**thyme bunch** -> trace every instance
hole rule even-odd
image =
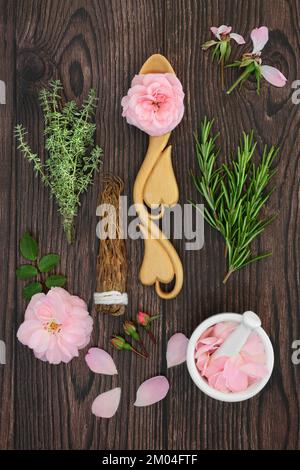
[[[257,144],[253,139],[253,131],[249,134],[244,133],[240,144],[237,150],[235,159],[231,160],[229,164],[225,163],[217,168],[216,163],[219,153],[216,147],[216,141],[218,134],[212,135],[213,122],[205,118],[201,125],[200,136],[195,135],[196,149],[196,156],[199,169],[199,175],[191,174],[194,184],[206,203],[203,215],[206,221],[223,236],[226,244],[225,254],[228,264],[228,271],[223,281],[225,284],[231,274],[251,263],[272,255],[268,252],[256,255],[252,253],[251,243],[274,220],[275,216],[261,217],[261,212],[274,190],[267,190],[268,185],[276,170],[272,168],[272,164],[278,152],[274,147],[268,149],[265,145],[259,164],[255,164],[252,160]],[[195,203],[191,203],[197,208]]]
[[[95,91],[91,89],[80,110],[74,101],[70,101],[62,105],[62,86],[59,80],[50,82],[50,89],[43,89],[40,93],[40,101],[44,116],[45,149],[47,153],[47,158],[43,164],[38,155],[32,151],[25,138],[26,133],[23,125],[17,125],[15,131],[18,147],[28,161],[32,162],[34,171],[41,176],[43,183],[49,188],[57,203],[68,242],[72,243],[74,236],[74,219],[77,215],[81,194],[87,190],[88,186],[92,183],[94,171],[98,168],[102,154],[101,148],[94,145],[94,134],[97,126],[92,122],[96,106],[96,98]]]

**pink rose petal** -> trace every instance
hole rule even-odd
[[[175,333],[169,340],[167,346],[167,351],[166,355],[167,361],[167,367],[169,368],[180,364],[185,362],[188,343],[189,341],[185,335],[181,333]]]
[[[263,354],[264,352],[264,346],[259,336],[254,332],[252,332],[243,346],[241,352],[245,353],[249,355],[256,355]]]
[[[256,355],[250,355],[241,351],[240,354],[245,363],[252,363],[252,362],[261,364],[265,364],[266,362],[266,355],[265,353]]]
[[[118,387],[103,393],[97,396],[92,405],[92,412],[95,416],[105,418],[111,418],[116,412],[118,408],[120,402],[121,392],[121,388]]]
[[[111,356],[105,350],[97,348],[90,348],[88,352],[85,357],[86,362],[88,366],[93,372],[101,374],[111,375],[118,374],[115,364]]]
[[[198,340],[197,346],[198,346],[199,343],[203,345],[211,345],[215,344],[218,340],[218,338],[214,336],[209,336],[211,337],[200,338],[202,339]],[[197,351],[199,348],[199,347],[196,347]]]
[[[205,376],[207,368],[209,364],[210,358],[209,353],[208,355],[207,353],[203,355],[197,360],[196,365],[198,369],[202,376]]]
[[[206,352],[211,352],[217,349],[220,344],[221,344],[222,340],[218,340],[217,338],[213,337],[211,338],[207,338],[203,341],[207,342],[201,346],[202,345],[197,345],[195,356],[196,359]],[[211,340],[209,343],[208,340]],[[201,342],[203,342],[202,339]]]
[[[210,326],[212,327],[207,328],[202,334],[200,338],[200,340],[202,340],[209,336],[212,336],[212,332],[214,328],[214,326]]]
[[[229,358],[225,356],[221,356],[219,357],[211,360],[205,372],[206,377],[209,378],[210,376],[222,371],[224,367],[225,363],[228,359]]]
[[[270,83],[274,86],[278,87],[282,87],[286,85],[287,80],[285,76],[277,69],[274,67],[266,65],[262,65],[260,68],[263,77]]]
[[[235,330],[238,325],[238,323],[236,322],[219,322],[214,326],[213,335],[214,336],[219,338],[226,339],[229,334]]]
[[[247,375],[243,372],[241,372],[239,368],[241,360],[238,355],[233,358],[230,358],[225,364],[223,374],[226,380],[226,385],[230,391],[235,392],[239,392],[247,389],[248,385],[248,380]]]
[[[215,387],[216,390],[220,390],[220,392],[224,392],[227,393],[229,392],[228,388],[226,384],[226,380],[224,376],[224,375],[219,372],[219,373],[216,374]]]
[[[253,53],[256,53],[261,51],[264,47],[268,41],[269,37],[268,31],[268,27],[263,26],[262,27],[253,29],[251,33],[251,37],[253,44]]]
[[[151,405],[163,399],[167,394],[169,390],[169,383],[165,376],[157,376],[147,380],[141,384],[137,391],[136,400],[134,406],[140,407],[147,406]]]
[[[244,373],[253,378],[263,378],[268,374],[268,370],[266,366],[261,364],[250,363],[246,363],[248,364],[245,364],[240,367],[240,371],[244,372]]]

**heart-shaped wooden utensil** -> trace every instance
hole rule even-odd
[[[172,164],[171,157],[171,146],[168,146],[164,152],[162,153],[160,158],[150,174],[144,189],[144,202],[150,207],[159,205],[172,206],[176,204],[179,198],[179,191]]]
[[[171,206],[177,203],[179,195],[178,188],[171,161],[171,146],[166,147],[171,133],[156,137],[150,136],[148,150],[135,182],[134,189],[134,203],[141,222],[140,228],[145,240],[145,250],[144,259],[140,271],[140,279],[143,284],[148,285],[155,284],[156,293],[163,299],[171,299],[178,295],[182,287],[183,281],[183,273],[182,264],[178,255],[172,244],[166,238],[154,221],[155,217],[149,213],[145,205],[157,207]],[[158,53],[148,59],[140,70],[140,74],[159,73],[175,73],[167,59]],[[170,292],[163,291],[160,283],[167,284],[175,280],[174,286]]]

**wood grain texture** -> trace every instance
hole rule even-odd
[[[291,83],[299,77],[300,3],[292,0],[63,0],[0,0],[0,79],[7,82],[7,105],[0,105],[0,234],[1,290],[0,339],[4,339],[7,347],[7,364],[0,367],[1,418],[0,425],[0,448],[24,449],[300,449],[299,413],[300,368],[291,363],[291,341],[300,338],[299,306],[300,302],[299,185],[300,177],[299,128],[299,108],[291,102]],[[30,166],[16,150],[13,137],[13,125],[19,121],[28,128],[32,146],[43,156],[43,129],[37,93],[51,78],[61,78],[67,99],[74,98],[80,103],[91,86],[96,88],[99,99],[96,140],[105,151],[103,172],[110,171],[124,178],[126,192],[131,205],[133,184],[147,147],[147,136],[122,120],[120,101],[144,61],[155,51],[164,54],[173,66],[186,91],[186,111],[183,121],[172,135],[172,159],[180,187],[180,200],[183,204],[191,196],[196,197],[188,172],[195,164],[192,133],[204,116],[214,117],[221,134],[225,155],[237,144],[242,130],[254,129],[259,148],[265,143],[281,146],[275,183],[278,188],[269,205],[269,209],[279,213],[277,220],[257,242],[257,249],[274,251],[273,257],[243,270],[223,286],[221,282],[224,271],[223,242],[215,232],[205,226],[205,245],[201,251],[185,251],[184,241],[175,240],[174,244],[183,260],[185,275],[184,291],[175,299],[168,302],[159,299],[152,288],[143,287],[137,280],[143,251],[142,241],[127,241],[129,266],[128,287],[130,301],[125,318],[133,318],[139,308],[162,315],[162,322],[155,323],[155,335],[161,339],[147,362],[111,349],[108,342],[112,333],[121,332],[122,319],[96,315],[91,301],[94,290],[97,249],[95,212],[102,174],[96,176],[94,185],[82,199],[82,205],[76,223],[76,243],[71,247],[67,246],[55,205]],[[15,281],[14,268],[19,262],[18,241],[26,228],[37,236],[43,253],[52,251],[62,253],[61,271],[68,275],[68,289],[88,300],[95,322],[91,344],[110,350],[117,364],[120,376],[111,378],[92,374],[86,367],[83,353],[69,365],[51,366],[35,360],[30,350],[16,341],[16,331],[22,320],[26,305],[21,296],[21,283]],[[275,348],[275,369],[270,383],[259,396],[241,404],[228,404],[215,401],[198,392],[183,365],[167,371],[165,357],[167,339],[178,330],[190,335],[197,324],[212,314],[224,311],[241,312],[250,308],[261,315],[265,329],[269,332]],[[202,53],[200,45],[209,37],[209,26],[232,23],[235,31],[248,36],[253,27],[265,24],[271,29],[270,41],[264,52],[266,62],[278,66],[289,79],[286,88],[278,89],[263,83],[260,98],[256,96],[254,83],[249,82],[229,98],[221,92],[217,66],[211,64],[210,53]],[[149,408],[139,409],[132,406],[137,388],[143,380],[160,373],[167,375],[171,385],[170,393],[164,401]],[[123,388],[120,410],[112,420],[97,420],[90,412],[91,404],[96,395],[119,384]],[[227,85],[233,81],[236,71],[226,73]]]

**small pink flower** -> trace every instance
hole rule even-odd
[[[202,44],[202,49],[205,51],[212,47],[213,47],[213,51],[212,58],[217,58],[220,64],[221,76],[221,86],[224,90],[224,68],[230,57],[231,51],[231,47],[230,42],[232,38],[236,43],[240,45],[245,44],[244,38],[240,35],[236,33],[231,33],[233,27],[225,25],[220,25],[222,26],[216,27],[212,26],[210,29],[213,34],[217,40],[210,40]]]
[[[252,54],[258,58],[260,58],[261,52],[265,46],[269,39],[269,35],[268,28],[264,26],[253,29],[251,33],[251,37],[253,44],[253,49]],[[264,65],[259,64],[260,68],[261,75],[270,83],[275,86],[279,87],[283,87],[286,83],[287,79],[279,70],[272,66]]]
[[[242,84],[250,75],[254,73],[257,81],[257,92],[259,95],[260,89],[260,81],[262,76],[271,84],[277,87],[284,87],[287,81],[286,77],[276,68],[268,65],[262,65],[261,52],[269,40],[269,32],[267,26],[261,26],[263,27],[253,29],[251,33],[251,37],[253,45],[253,49],[252,52],[244,54],[241,61],[236,61],[232,66],[240,67],[243,71],[240,76],[227,92],[228,95],[235,89],[237,85]]]
[[[78,351],[83,348],[89,343],[92,330],[93,322],[86,305],[84,301],[78,297],[71,295],[64,289],[56,287],[51,289],[47,294],[37,294],[33,296],[25,312],[25,320],[20,326],[17,333],[17,337],[21,343],[33,349],[34,353],[37,358],[52,364],[67,363],[74,357],[79,355]]]
[[[132,81],[131,86],[126,96],[122,99],[121,104],[123,108],[122,116],[125,117],[128,123],[134,125],[151,136],[158,136],[166,134],[170,132],[178,125],[182,118],[184,113],[184,95],[181,84],[175,74],[169,73],[162,74],[158,73],[152,73],[154,74],[136,75]]]
[[[210,27],[211,31],[214,35],[219,41],[227,38],[228,36],[231,40],[232,38],[236,43],[240,45],[245,43],[244,37],[236,33],[231,33],[233,27],[225,25],[221,25],[220,27]]]

